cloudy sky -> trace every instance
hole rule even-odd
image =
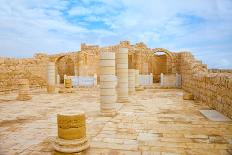
[[[192,51],[196,57],[202,60],[212,68],[232,68],[232,0],[135,0],[40,0],[0,0],[0,56],[21,57],[32,57],[36,52],[57,53],[67,51],[74,51],[79,50],[81,43],[94,44],[105,46],[119,43],[120,40],[130,40],[132,44],[139,42],[145,42],[150,48],[161,47],[166,48],[172,51],[181,51],[185,50]]]

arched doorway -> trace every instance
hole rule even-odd
[[[170,51],[167,50],[162,48],[154,48],[156,49],[152,49],[153,55],[154,53],[152,60],[153,58],[152,64],[153,80],[154,83],[156,83],[160,82],[160,74],[163,73],[163,74],[172,73],[172,69],[173,57]]]
[[[74,76],[75,75],[74,62],[69,56],[63,56],[59,57],[56,61],[56,75],[59,75],[60,77],[60,83],[64,83],[64,75],[70,76]]]

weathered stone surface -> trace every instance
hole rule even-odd
[[[57,122],[58,132],[58,136],[54,141],[53,146],[56,151],[56,153],[60,152],[65,153],[76,153],[87,149],[89,146],[88,140],[86,136],[86,120],[85,113],[82,111],[71,111],[63,113],[57,115]]]
[[[19,92],[17,98],[17,100],[22,101],[30,100],[32,98],[29,94],[29,80],[27,79],[20,79],[19,82],[18,86],[19,84]]]
[[[112,94],[106,93],[104,92],[109,91],[113,89],[115,92],[116,82],[116,78],[115,73],[111,72],[109,72],[106,70],[102,70],[100,74],[100,103],[101,103],[100,107],[100,111],[103,116],[114,116],[116,113],[116,109],[115,105],[116,101],[116,94]],[[100,55],[100,68],[109,67],[114,67],[115,65],[115,53],[111,52],[101,52]],[[113,68],[114,70],[116,69],[114,68]]]
[[[185,92],[183,94],[183,99],[186,100],[194,100],[194,98],[193,94]]]
[[[146,89],[142,92],[138,91],[133,96],[129,96],[129,102],[118,109],[118,115],[114,117],[106,117],[99,115],[100,99],[99,90],[91,90],[91,96],[87,90],[74,90],[77,92],[70,94],[47,94],[45,89],[32,90],[33,96],[33,100],[29,100],[26,104],[15,100],[16,93],[1,95],[1,99],[6,99],[0,103],[1,114],[0,125],[1,134],[0,138],[1,150],[1,154],[50,154],[54,151],[51,139],[56,139],[57,133],[57,126],[56,115],[57,113],[73,111],[75,109],[80,109],[85,111],[86,115],[86,135],[87,136],[91,147],[82,154],[107,154],[116,152],[119,154],[127,154],[158,153],[163,154],[167,153],[178,154],[210,154],[225,155],[231,147],[232,132],[231,127],[231,122],[215,122],[207,119],[198,112],[203,108],[210,108],[193,101],[183,100],[182,95],[182,90],[178,89]],[[57,143],[62,146],[72,144],[77,145],[85,141],[79,140],[70,141],[57,139]]]
[[[54,87],[57,82],[57,78],[52,76],[52,80],[54,84],[48,84],[51,79],[47,78],[48,63],[51,62],[55,63],[55,71],[51,74],[60,75],[60,82],[63,83],[63,78],[64,74],[71,76],[90,76],[97,75],[97,78],[103,72],[107,72],[110,74],[115,74],[117,68],[122,71],[117,75],[124,76],[128,74],[121,70],[126,64],[115,65],[113,62],[109,67],[99,67],[100,65],[99,61],[100,51],[111,52],[119,51],[120,48],[124,48],[128,49],[128,61],[122,59],[122,63],[127,62],[128,63],[127,67],[137,69],[141,75],[152,73],[154,82],[159,82],[161,72],[162,74],[180,74],[182,78],[182,89],[191,93],[194,95],[195,99],[217,110],[231,118],[232,118],[231,112],[232,106],[231,107],[232,99],[232,72],[230,69],[226,70],[214,69],[208,70],[206,65],[201,63],[203,61],[196,60],[190,52],[181,52],[179,53],[171,52],[163,48],[156,48],[152,49],[147,47],[144,43],[138,43],[132,46],[129,41],[121,41],[119,44],[105,47],[100,47],[96,45],[91,45],[81,44],[81,50],[73,52],[50,55],[39,53],[32,58],[19,59],[15,58],[6,58],[0,57],[0,93],[10,93],[10,92],[18,89],[17,81],[24,78],[29,79],[30,87],[44,87],[49,85],[48,92],[54,92]],[[163,52],[165,55],[156,55],[156,52]],[[125,53],[123,53],[118,57],[121,58],[125,58]],[[109,65],[108,62],[104,62],[103,65]],[[127,80],[126,78],[121,80]]]

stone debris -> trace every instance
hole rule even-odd
[[[183,99],[186,100],[194,100],[194,98],[193,94],[185,92],[183,94]]]

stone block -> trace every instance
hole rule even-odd
[[[194,98],[193,94],[185,92],[183,94],[183,99],[186,100],[194,100]]]

